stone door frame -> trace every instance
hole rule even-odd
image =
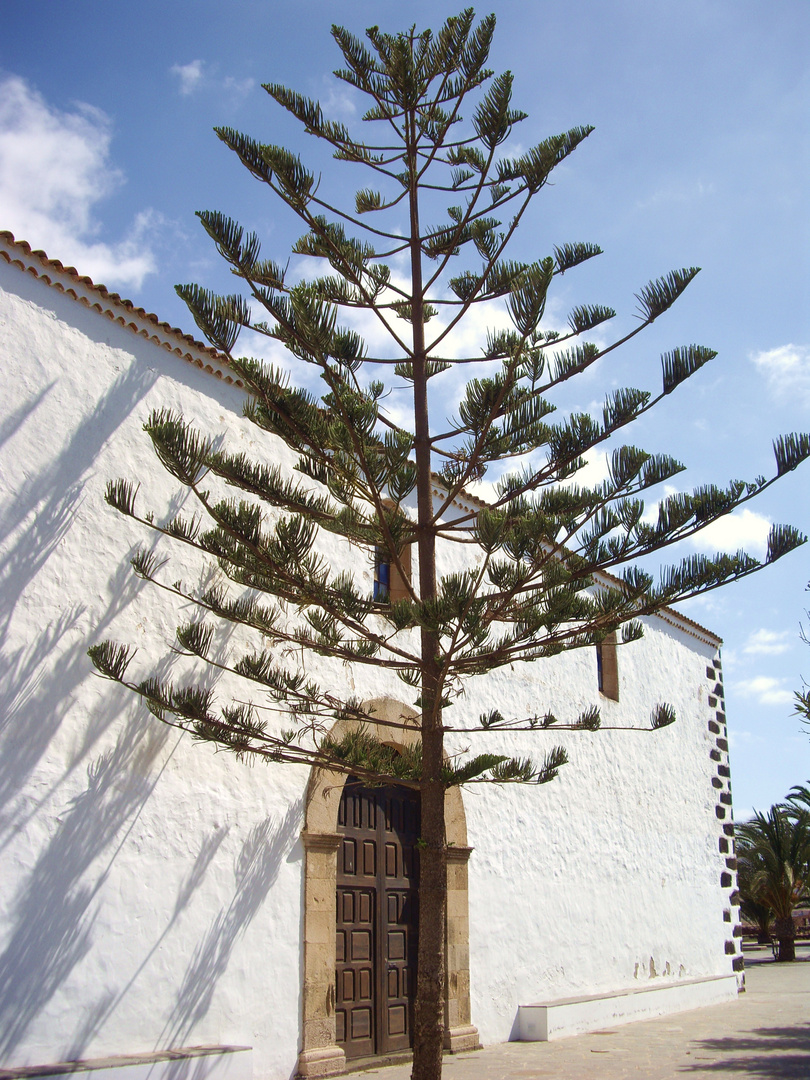
[[[342,838],[336,831],[338,809],[346,776],[314,767],[307,787],[305,824],[301,834],[305,850],[304,911],[304,955],[302,1045],[297,1066],[300,1077],[327,1077],[346,1072],[345,1052],[336,1042],[335,1007],[335,971],[337,850]],[[478,1047],[478,1032],[470,1021],[468,877],[467,864],[472,849],[467,846],[466,820],[460,790],[455,786],[446,792],[447,884],[445,1047],[453,1053]],[[412,725],[401,729],[368,722],[363,726],[394,747],[410,745],[419,739],[419,713],[392,698],[380,698],[364,703],[363,710],[383,721]],[[337,739],[358,725],[355,721],[338,721],[331,732]]]

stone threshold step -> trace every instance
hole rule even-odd
[[[193,1067],[196,1079],[203,1075],[206,1080],[252,1080],[252,1047],[213,1045],[205,1046],[174,1048],[155,1052],[59,1062],[5,1069],[0,1069],[0,1080],[32,1080],[70,1074],[74,1080],[82,1080],[85,1075],[95,1080],[163,1080],[170,1071],[171,1080],[183,1080]],[[211,1058],[201,1070],[199,1058]]]

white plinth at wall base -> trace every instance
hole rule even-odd
[[[607,1025],[612,1026],[688,1010],[694,1008],[736,1000],[738,992],[736,975],[674,982],[610,994],[561,999],[550,1002],[519,1007],[518,1026],[518,1041],[547,1041],[598,1030]]]
[[[14,1068],[0,1070],[0,1080],[37,1080],[69,1075],[72,1080],[178,1080],[185,1080],[192,1077],[196,1080],[252,1080],[252,1048],[241,1046],[199,1046],[128,1056],[119,1056]]]

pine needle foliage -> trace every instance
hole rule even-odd
[[[634,565],[730,514],[810,455],[810,436],[792,433],[775,442],[775,475],[669,495],[650,512],[642,496],[683,469],[676,459],[617,443],[625,429],[711,362],[713,350],[689,343],[664,353],[659,386],[613,390],[599,412],[554,417],[556,390],[665,314],[699,273],[695,267],[674,270],[638,289],[637,325],[602,345],[615,311],[600,303],[576,305],[560,326],[545,317],[556,280],[601,253],[594,243],[563,241],[527,262],[509,257],[511,243],[555,169],[591,137],[592,127],[578,125],[513,154],[508,139],[527,115],[512,104],[513,78],[486,68],[496,20],[466,9],[438,29],[389,34],[373,26],[362,40],[339,26],[331,30],[344,64],[334,74],[366,102],[361,133],[327,117],[318,102],[271,82],[266,93],[343,165],[365,175],[347,206],[327,201],[328,182],[298,154],[223,126],[215,133],[260,184],[296,219],[301,232],[292,252],[314,268],[309,278],[263,256],[259,237],[218,211],[199,212],[200,221],[241,287],[223,296],[195,284],[177,286],[197,324],[250,393],[245,415],[260,431],[282,440],[297,458],[294,474],[226,447],[170,409],[155,411],[144,427],[164,468],[193,495],[194,513],[160,521],[139,506],[139,488],[129,479],[109,483],[109,505],[158,535],[202,553],[217,570],[206,586],[167,579],[162,563],[146,549],[135,554],[132,568],[197,613],[178,627],[174,649],[208,673],[243,683],[245,700],[219,705],[210,681],[177,686],[158,676],[133,676],[133,650],[107,641],[90,650],[98,672],[136,692],[155,716],[245,760],[315,765],[374,784],[400,783],[419,789],[422,803],[422,878],[414,1075],[422,1080],[440,1075],[443,953],[444,795],[448,786],[475,783],[546,784],[566,762],[565,748],[545,748],[540,761],[482,750],[448,756],[445,734],[463,729],[471,741],[496,731],[566,729],[596,738],[603,719],[595,705],[576,717],[483,715],[479,724],[449,728],[445,716],[473,676],[600,643],[617,631],[625,648],[642,634],[640,618],[758,570],[805,540],[791,527],[774,527],[764,562],[746,555],[692,556],[654,576]],[[361,682],[363,664],[398,677],[416,695],[420,742],[401,738],[410,721],[390,722],[390,740],[375,736],[362,705],[307,669],[309,653],[355,669]],[[454,349],[453,334],[474,311],[495,304],[510,317],[510,329],[490,329],[469,356]],[[244,329],[287,350],[300,378],[235,351]],[[362,574],[381,558],[404,584],[396,600],[371,592]],[[592,487],[576,483],[588,454],[610,442],[608,477]],[[496,482],[491,504],[460,512],[455,507],[469,485],[486,477]],[[215,628],[234,625],[254,643],[228,655]],[[357,329],[359,312],[376,324],[389,343],[375,352]],[[443,405],[447,383],[469,374],[449,420]],[[440,575],[435,552],[443,544],[466,569]],[[658,703],[647,730],[666,727],[676,718],[670,706]],[[338,549],[356,553],[352,570],[328,557]],[[349,721],[349,734],[332,735],[336,720]],[[413,422],[402,423],[404,399]]]

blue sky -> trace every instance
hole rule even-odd
[[[530,114],[512,138],[521,147],[585,122],[597,129],[545,188],[513,254],[520,259],[544,255],[557,243],[582,239],[600,243],[606,254],[563,278],[550,309],[552,317],[581,302],[607,303],[618,309],[617,329],[632,327],[635,291],[675,267],[699,265],[702,272],[675,308],[623,353],[572,388],[567,404],[590,408],[614,385],[658,386],[660,352],[691,341],[717,349],[719,357],[633,430],[632,440],[650,450],[673,453],[689,466],[681,487],[771,472],[771,438],[789,430],[810,430],[810,229],[806,204],[810,171],[810,5],[804,0],[681,0],[673,5],[636,0],[503,0],[478,9],[499,16],[491,67],[515,73],[514,103]],[[3,0],[0,45],[0,225],[186,330],[196,330],[172,287],[189,279],[224,290],[229,283],[193,211],[220,208],[262,234],[265,254],[282,260],[299,230],[211,133],[219,123],[310,153],[311,145],[263,92],[261,82],[280,81],[322,101],[325,111],[350,124],[357,114],[357,101],[330,74],[340,61],[328,29],[334,21],[357,33],[376,23],[388,30],[435,25],[457,8],[433,3],[300,0],[297,6],[252,0],[66,4]],[[723,637],[736,816],[783,798],[791,784],[810,781],[810,739],[792,713],[792,692],[810,672],[810,651],[799,638],[810,571],[810,544],[760,575],[689,604],[684,611]],[[810,533],[809,465],[699,541],[702,550],[745,548],[760,556],[770,521],[790,522]]]

